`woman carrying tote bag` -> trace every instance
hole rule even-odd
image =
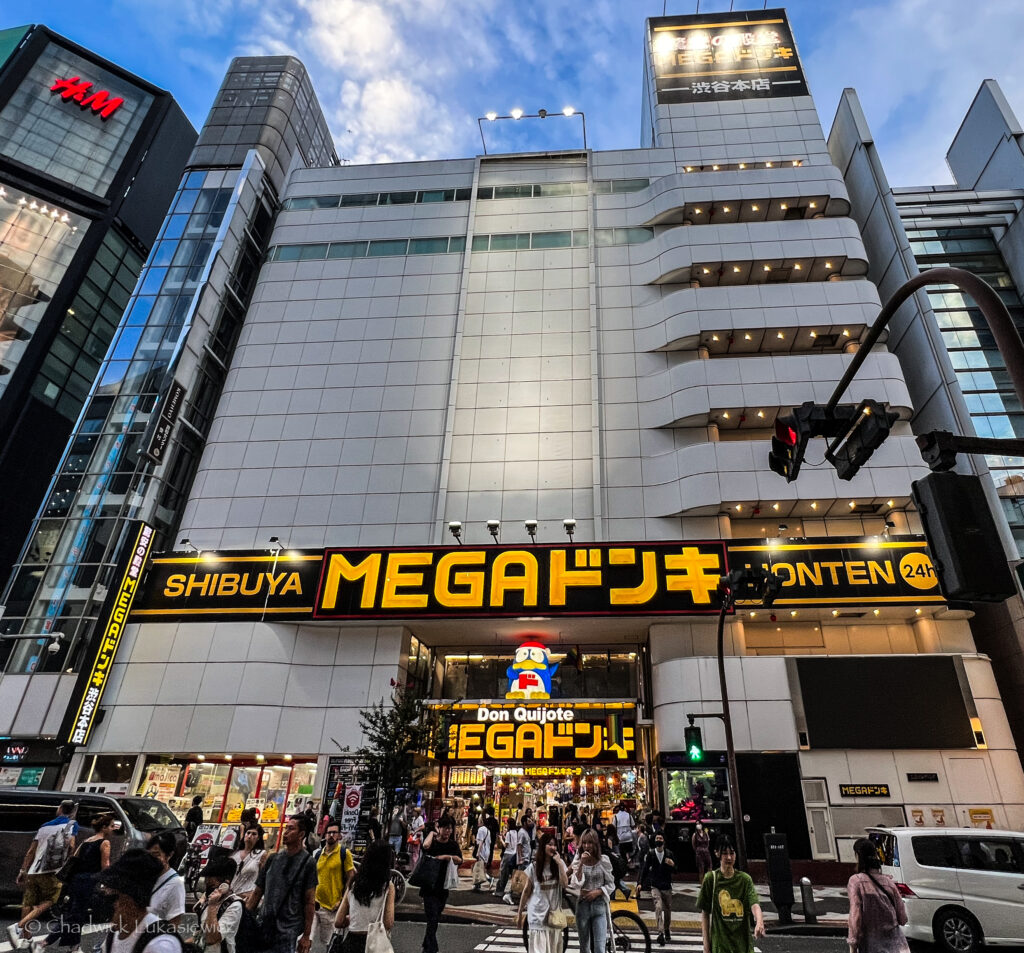
[[[390,879],[391,846],[385,841],[370,843],[350,889],[345,894],[335,920],[335,929],[348,929],[341,946],[341,953],[392,953],[389,935],[394,923],[394,908],[395,888]]]
[[[532,864],[526,869],[527,881],[520,898],[516,925],[521,927],[525,916],[529,929],[528,953],[562,953],[562,941],[566,920],[562,902],[563,890],[568,887],[568,870],[558,853],[557,842],[553,833],[548,832],[541,835]]]

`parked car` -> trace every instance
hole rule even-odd
[[[97,814],[111,812],[121,821],[121,829],[111,838],[111,855],[114,860],[127,847],[143,847],[153,834],[165,831],[174,832],[179,845],[172,863],[177,864],[187,847],[185,830],[176,817],[164,803],[153,799],[103,794],[50,791],[29,791],[8,788],[0,790],[0,904],[20,900],[21,888],[14,882],[33,836],[41,825],[55,816],[61,800],[72,799],[78,804],[76,819],[83,828],[90,829],[92,818]]]
[[[956,953],[971,953],[983,947],[1024,944],[1024,832],[972,829],[905,828],[868,828],[868,837],[878,845],[885,873],[893,877],[907,907],[908,923],[903,932],[910,938],[936,942],[942,949]]]

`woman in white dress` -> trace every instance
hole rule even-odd
[[[231,882],[231,892],[245,900],[254,889],[259,872],[269,855],[264,848],[264,830],[259,824],[247,827],[243,836],[242,847],[231,855],[237,866],[237,871]]]
[[[568,870],[558,852],[556,839],[552,832],[541,834],[534,857],[534,861],[526,870],[528,880],[520,898],[517,923],[521,929],[525,917],[529,930],[528,953],[562,953],[563,926],[550,926],[548,919],[549,911],[563,909],[563,893],[568,884]]]

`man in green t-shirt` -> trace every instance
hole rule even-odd
[[[755,887],[749,875],[735,869],[735,847],[729,839],[721,838],[715,852],[720,862],[719,868],[705,874],[698,899],[698,908],[701,914],[704,953],[754,953],[754,938],[764,937],[765,933],[763,915]],[[754,929],[751,935],[750,924],[751,914],[754,919]]]

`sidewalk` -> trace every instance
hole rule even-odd
[[[505,903],[489,891],[475,892],[467,871],[460,871],[460,887],[452,891],[445,912],[445,920],[497,925],[514,925],[516,908]],[[844,932],[847,926],[848,900],[845,888],[821,887],[813,889],[819,929],[830,934]],[[699,890],[697,883],[675,883],[673,887],[673,929],[700,929],[700,918],[696,911],[696,901]],[[790,926],[779,926],[777,910],[769,899],[767,885],[757,885],[767,928],[773,932],[811,932],[814,928],[804,924],[798,889],[794,891],[796,902],[792,910],[794,923]],[[650,928],[655,926],[653,900],[648,896],[639,900],[613,901],[613,909],[626,909],[638,914]],[[404,920],[423,920],[423,908],[416,888],[409,888],[403,901],[396,909],[396,918]]]

